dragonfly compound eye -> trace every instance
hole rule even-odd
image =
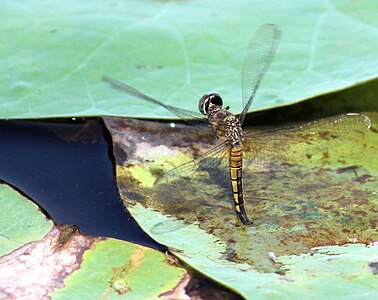
[[[223,101],[219,94],[215,93],[210,93],[212,94],[206,94],[200,98],[199,103],[199,110],[202,114],[207,115],[209,112],[209,107],[212,106],[216,106],[222,109]]]

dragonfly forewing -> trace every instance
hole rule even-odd
[[[202,114],[181,108],[169,105],[155,99],[147,95],[141,91],[121,81],[106,75],[103,75],[101,79],[109,84],[114,88],[122,91],[137,98],[142,99],[149,102],[162,107],[174,114],[185,121],[189,124],[194,125],[207,123],[207,121]]]
[[[252,38],[248,46],[245,59],[243,64],[242,77],[242,88],[243,110],[240,115],[239,118],[240,123],[243,124],[245,116],[249,109],[262,80],[265,74],[268,70],[271,63],[277,50],[281,33],[277,26],[273,24],[265,24],[260,26]]]

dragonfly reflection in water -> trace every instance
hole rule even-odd
[[[112,86],[136,97],[143,99],[161,106],[190,124],[195,125],[202,122],[208,122],[214,134],[221,142],[203,155],[167,172],[162,176],[167,177],[185,178],[189,183],[199,174],[205,172],[212,174],[221,167],[221,172],[228,169],[233,197],[234,209],[238,217],[243,224],[252,224],[246,213],[244,202],[242,168],[243,166],[243,156],[257,165],[265,165],[275,162],[284,162],[294,156],[298,157],[318,152],[335,144],[346,142],[361,134],[370,127],[370,119],[363,115],[354,113],[340,115],[306,123],[293,125],[289,127],[272,129],[261,132],[243,132],[241,127],[263,77],[268,69],[276,52],[280,36],[280,30],[273,24],[263,24],[255,33],[247,49],[247,53],[243,64],[242,77],[243,110],[238,117],[229,111],[229,107],[222,108],[223,102],[219,94],[212,93],[202,96],[199,101],[199,113],[176,107],[163,103],[150,97],[138,90],[122,82],[104,75],[103,80]],[[293,141],[300,143],[294,153],[289,149],[283,148],[282,143]],[[205,120],[203,115],[208,116]]]

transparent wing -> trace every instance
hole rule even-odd
[[[207,152],[197,158],[187,162],[163,174],[157,181],[158,184],[165,183],[170,183],[179,180],[184,180],[186,184],[190,184],[191,182],[206,181],[210,179],[216,182],[217,178],[222,178],[223,181],[226,173],[227,173],[229,148],[225,142],[222,142]]]
[[[370,128],[370,119],[365,115],[354,113],[350,113],[301,124],[297,124],[287,127],[261,131],[262,132],[250,132],[246,134],[245,156],[254,163],[259,165],[263,165],[275,162],[290,162],[292,159],[310,157],[315,154],[331,148],[341,144],[347,143],[361,135]]]
[[[170,215],[174,215],[180,219],[184,219],[191,222],[206,219],[216,219],[222,212],[224,207],[228,213],[233,214],[231,207],[226,204],[232,199],[230,196],[230,185],[228,173],[228,147],[225,143],[221,143],[199,157],[169,171],[163,174],[155,183],[152,190],[153,199],[155,199],[155,205]],[[224,203],[225,199],[228,202]]]
[[[205,119],[203,115],[199,113],[169,105],[159,101],[151,97],[136,89],[125,83],[118,80],[105,75],[103,75],[102,78],[103,81],[109,84],[114,88],[120,90],[138,98],[142,99],[155,104],[163,107],[188,123],[193,125],[201,123],[208,123],[207,119]]]
[[[250,107],[263,77],[267,71],[272,61],[277,49],[281,33],[275,24],[265,24],[260,26],[252,38],[247,50],[243,66],[242,75],[243,110],[240,115],[239,118],[240,123],[243,124],[245,116]]]

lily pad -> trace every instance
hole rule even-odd
[[[49,296],[55,299],[90,298],[108,297],[119,298],[151,299],[166,296],[185,295],[184,287],[188,284],[190,278],[184,269],[175,266],[169,262],[163,253],[149,248],[118,240],[88,236],[78,231],[77,226],[53,226],[53,222],[45,217],[39,210],[37,206],[5,184],[0,184],[0,203],[2,207],[0,221],[1,238],[0,259],[0,298],[16,298],[41,299]]]
[[[371,162],[377,150],[377,135],[374,131],[348,136],[354,138],[347,143],[338,130],[325,132],[310,141],[321,147],[317,154],[309,152],[308,144],[302,145],[291,135],[289,140],[274,138],[281,142],[277,147],[288,153],[300,153],[304,157],[286,155],[278,156],[282,161],[266,165],[261,168],[246,156],[244,176],[246,209],[253,217],[255,225],[245,226],[240,224],[231,208],[227,175],[221,172],[222,168],[211,170],[209,176],[195,177],[191,180],[155,181],[163,174],[169,177],[172,172],[168,170],[205,152],[216,144],[210,129],[121,119],[105,118],[106,124],[112,134],[117,165],[117,180],[124,203],[145,231],[157,241],[168,246],[173,253],[201,272],[249,298],[260,296],[305,295],[310,288],[315,297],[321,298],[328,285],[326,279],[321,282],[329,260],[335,259],[335,274],[340,289],[328,295],[345,295],[359,297],[363,295],[377,295],[377,279],[368,264],[373,263],[378,241],[376,214],[378,210],[377,180],[378,172],[377,165]],[[300,267],[309,264],[315,279],[300,274],[308,273],[308,269]],[[360,271],[342,268],[343,264],[354,264]],[[356,283],[351,279],[356,273],[366,279]],[[328,139],[328,148],[317,140]],[[269,127],[255,130],[277,132]],[[346,251],[336,258],[332,254],[339,251]],[[373,129],[378,124],[374,118]],[[324,286],[324,290],[319,291],[319,285]],[[341,129],[348,130],[347,123]],[[361,243],[356,247],[350,243]],[[321,250],[322,255],[314,257]]]
[[[42,240],[30,243],[5,256],[0,258],[0,279],[1,295],[16,298],[40,299],[49,296],[54,299],[88,298],[86,297],[97,298],[102,297],[134,299],[147,298],[158,298],[161,294],[184,293],[183,288],[189,281],[189,277],[183,269],[171,265],[164,255],[157,251],[130,243],[113,239],[96,238],[84,235],[72,226],[56,226]]]
[[[64,287],[55,290],[49,295],[54,299],[93,298],[156,299],[163,294],[169,294],[182,281],[189,282],[189,277],[183,269],[170,265],[163,253],[145,247],[114,239],[108,239],[94,244],[93,244],[90,250],[86,251],[83,256],[83,261],[78,271],[72,274],[64,283]],[[185,293],[181,289],[180,293]]]
[[[47,218],[33,202],[26,198],[9,186],[5,184],[0,184],[0,205],[1,209],[0,226],[0,257],[30,242],[42,239],[53,227],[53,222]]]
[[[146,109],[145,104],[137,100],[130,102],[130,98],[110,89],[101,79],[103,73],[125,81],[155,98],[196,111],[196,99],[206,92],[217,91],[223,95],[226,103],[236,112],[241,111],[240,74],[246,47],[252,34],[259,25],[265,23],[276,23],[283,33],[279,50],[269,72],[263,82],[253,109],[258,110],[286,105],[319,95],[343,89],[376,78],[378,66],[375,35],[377,30],[376,12],[378,8],[377,1],[353,2],[334,1],[320,2],[286,1],[275,0],[268,3],[246,1],[231,2],[224,0],[213,2],[193,1],[126,1],[106,2],[96,1],[88,3],[66,2],[43,5],[34,0],[23,1],[22,5],[6,0],[1,3],[0,18],[2,40],[7,42],[0,43],[0,65],[2,72],[0,76],[0,118],[28,118],[107,115],[143,117],[173,117],[162,109]]]

